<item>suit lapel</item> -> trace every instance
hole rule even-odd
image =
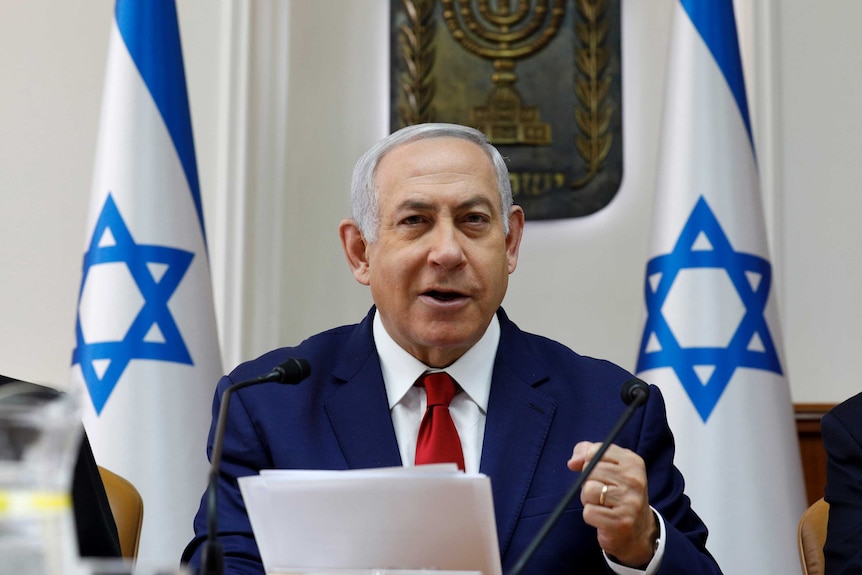
[[[519,331],[505,316],[501,309],[499,313],[501,325],[501,338],[494,369],[480,465],[480,471],[491,478],[501,556],[505,555],[542,452],[556,407],[556,401],[535,388],[547,379],[546,373],[537,358],[527,351]]]
[[[325,401],[325,410],[349,469],[376,467],[398,466],[402,464],[390,413],[378,355],[373,342],[372,323],[374,307],[365,319],[359,324],[350,338],[333,371],[335,382]]]

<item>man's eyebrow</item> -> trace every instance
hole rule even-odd
[[[476,195],[462,202],[456,206],[456,209],[461,210],[467,209],[479,206],[493,209],[495,204],[486,197],[482,195]],[[435,204],[421,200],[413,199],[406,199],[396,207],[402,210],[431,210],[435,209]]]
[[[412,210],[425,211],[430,210],[434,208],[433,204],[424,201],[412,199],[407,199],[400,203],[397,207],[398,210]]]
[[[464,209],[471,208],[479,206],[484,207],[491,209],[494,208],[495,204],[489,200],[486,196],[478,195],[468,199],[457,206],[460,209]]]

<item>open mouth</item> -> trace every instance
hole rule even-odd
[[[451,301],[463,297],[463,295],[457,292],[448,292],[433,290],[425,293],[425,295],[439,301]]]

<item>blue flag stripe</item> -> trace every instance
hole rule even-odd
[[[744,122],[750,141],[753,141],[751,133],[750,121],[740,54],[737,30],[734,17],[733,0],[680,0],[681,4],[715,59],[733,94]]]
[[[115,14],[119,32],[165,123],[183,167],[197,212],[204,244],[206,240],[196,161],[176,8],[174,0],[117,0]]]

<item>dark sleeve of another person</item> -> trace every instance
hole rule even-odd
[[[75,467],[72,484],[72,496],[79,548],[81,557],[121,557],[121,552],[118,533],[101,477],[86,434],[83,434],[78,460]]]
[[[824,499],[830,504],[826,541],[824,549],[826,575],[846,575],[862,573],[862,393],[840,404],[822,417],[821,428],[823,443],[827,453],[827,480]]]

